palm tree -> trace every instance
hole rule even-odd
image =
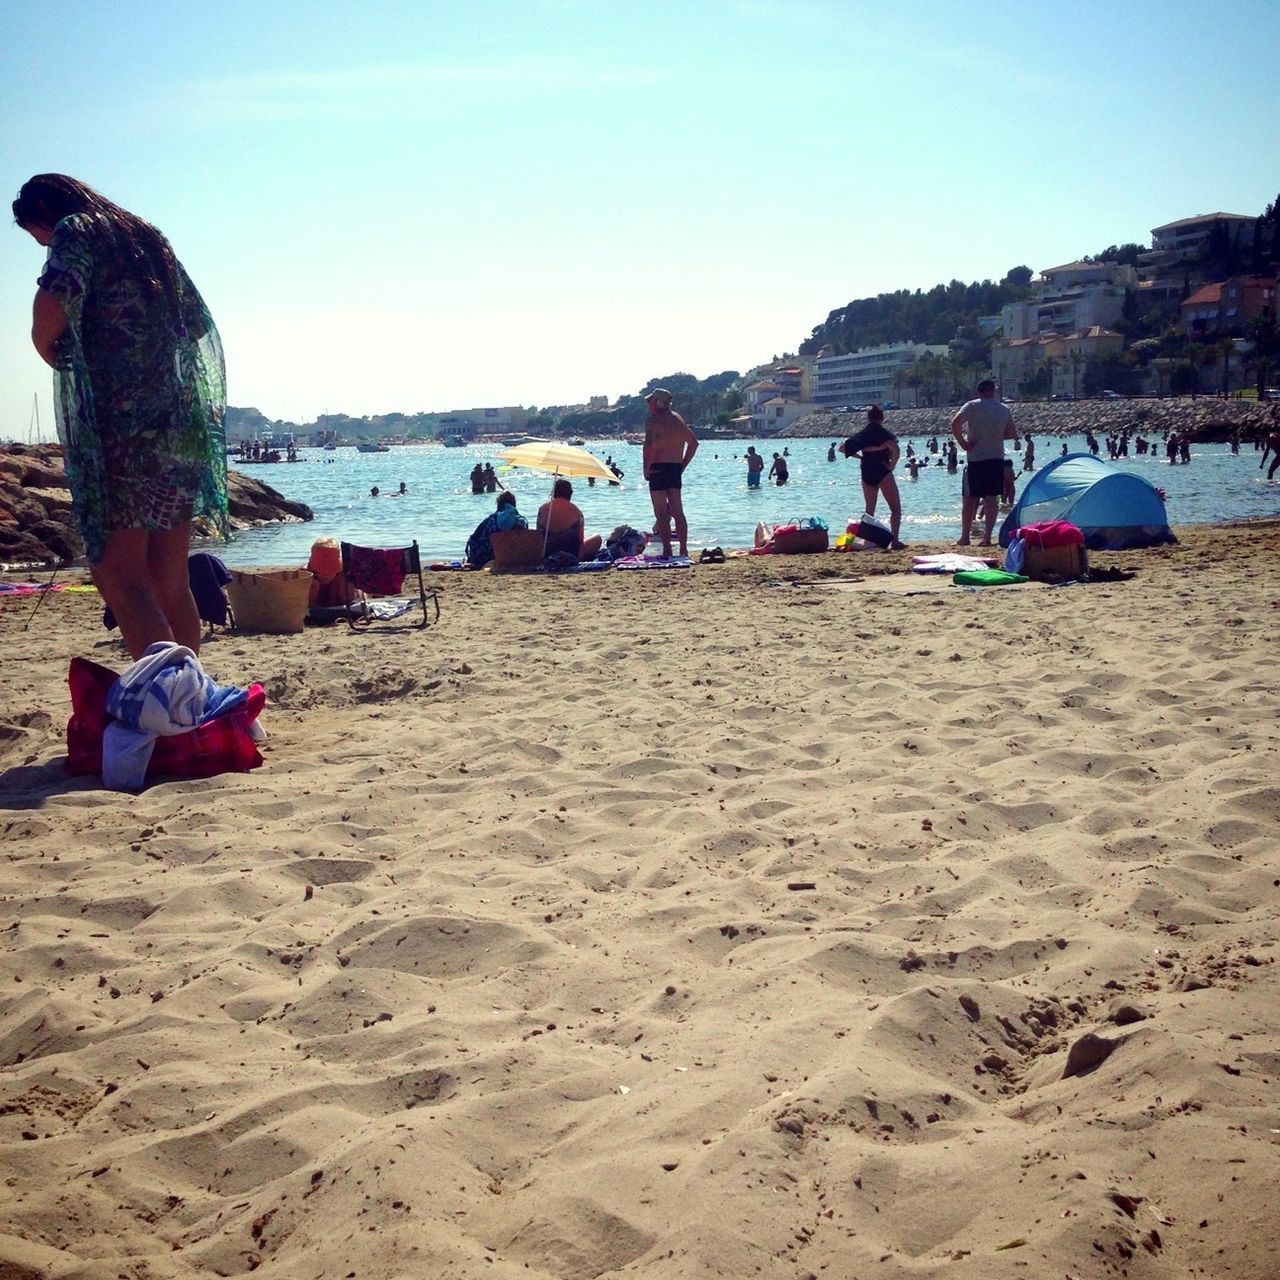
[[[1078,398],[1079,386],[1079,370],[1087,361],[1086,357],[1077,347],[1070,350],[1069,359],[1072,369],[1073,399]]]
[[[1218,339],[1213,348],[1215,355],[1222,357],[1222,381],[1221,390],[1224,397],[1228,396],[1230,389],[1230,360],[1235,351],[1235,343],[1233,338],[1224,336]]]

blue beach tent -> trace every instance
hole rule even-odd
[[[1073,453],[1055,459],[1033,475],[1000,529],[999,545],[1006,548],[1018,526],[1061,519],[1076,525],[1084,533],[1088,549],[1115,550],[1173,543],[1177,541],[1169,528],[1164,503],[1150,482],[1088,453]]]

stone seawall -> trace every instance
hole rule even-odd
[[[1207,397],[1115,400],[1064,403],[1010,403],[1018,428],[1035,436],[1083,436],[1088,429],[1100,437],[1124,431],[1162,436],[1168,431],[1187,431],[1198,440],[1225,440],[1238,430],[1243,441],[1264,434],[1267,425],[1280,419],[1280,405],[1249,400],[1224,400]],[[944,436],[958,406],[941,407],[891,410],[886,413],[885,426],[901,437]],[[866,419],[863,413],[822,413],[807,415],[779,433],[779,437],[842,439],[860,429]]]
[[[74,524],[60,445],[0,444],[0,565],[17,567],[67,564],[83,557],[83,545]],[[313,519],[312,510],[304,504],[290,501],[269,486],[236,472],[229,472],[228,493],[232,529],[241,529],[274,522]]]

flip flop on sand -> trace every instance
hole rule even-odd
[[[698,564],[721,564],[725,563],[725,554],[722,548],[718,546],[710,549],[704,549],[699,558]]]

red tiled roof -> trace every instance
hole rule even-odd
[[[1221,302],[1223,283],[1211,283],[1203,286],[1192,294],[1183,302],[1181,306],[1202,305]]]

